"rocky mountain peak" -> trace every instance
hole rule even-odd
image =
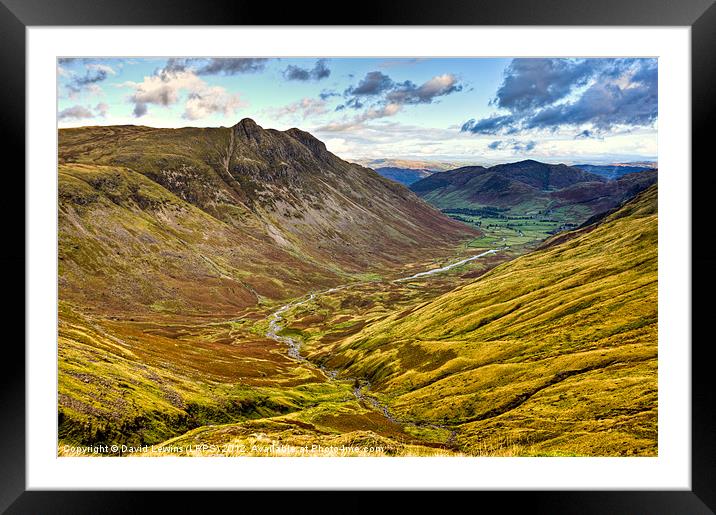
[[[253,119],[249,118],[244,118],[235,125],[234,129],[238,136],[243,137],[250,140],[260,140],[261,133],[265,130],[257,124]]]

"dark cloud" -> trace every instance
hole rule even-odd
[[[284,77],[288,80],[308,81],[311,77],[310,70],[294,65],[289,65],[284,72]]]
[[[530,140],[525,142],[514,142],[511,148],[516,152],[529,152],[534,149],[536,145],[535,141]]]
[[[355,110],[366,109],[363,113],[357,114],[353,121],[335,125],[338,127],[352,128],[366,121],[396,115],[405,105],[424,104],[429,104],[439,97],[463,90],[463,86],[453,74],[445,74],[436,76],[420,85],[408,80],[398,83],[394,81],[387,75],[379,71],[370,71],[357,84],[348,88],[344,92],[344,102],[334,109],[338,111],[350,108]]]
[[[342,96],[338,92],[331,90],[322,90],[320,94],[319,95],[320,99],[325,101],[326,100],[332,97],[338,97]]]
[[[110,66],[95,64],[91,64],[87,66],[84,75],[72,74],[66,85],[71,95],[78,93],[89,86],[103,81],[107,79],[109,75],[115,73]]]
[[[133,116],[138,118],[145,115],[148,112],[147,103],[137,102],[134,106],[133,112]]]
[[[517,132],[517,129],[515,125],[516,121],[515,117],[511,115],[497,116],[499,115],[493,115],[493,116],[479,120],[472,119],[464,123],[461,129],[462,132],[471,132],[477,134],[493,135],[498,134],[513,134]]]
[[[378,95],[392,88],[394,84],[393,80],[388,76],[378,71],[373,71],[366,74],[366,76],[359,82],[357,86],[348,88],[346,91],[346,95],[363,96],[367,96]]]
[[[66,57],[56,59],[59,65],[67,65],[75,63],[85,63],[83,64],[94,63],[104,62],[107,60],[100,58]]]
[[[397,85],[393,90],[388,93],[386,98],[390,102],[401,104],[413,104],[432,103],[435,98],[457,92],[462,91],[463,86],[458,81],[456,77],[450,74],[445,74],[433,78],[419,86],[410,81],[406,81]]]
[[[496,94],[494,105],[513,111],[522,111],[549,105],[565,97],[576,88],[585,85],[588,79],[592,77],[595,71],[595,64],[589,61],[576,61],[565,59],[546,59],[520,58],[513,60],[506,70],[504,80]]]
[[[311,72],[312,76],[317,80],[329,77],[331,73],[331,71],[327,66],[324,59],[320,59],[316,64],[314,68]]]
[[[363,101],[362,101],[357,97],[353,97],[348,99],[345,103],[345,107],[349,107],[357,110],[358,109],[362,109],[365,105]]]
[[[488,144],[488,148],[492,150],[501,150],[510,149],[516,153],[520,152],[523,153],[532,151],[536,147],[537,143],[533,140],[525,141],[512,140],[506,141],[498,140],[492,142]]]
[[[596,83],[589,87],[578,100],[547,108],[535,114],[524,124],[528,128],[554,129],[562,125],[575,126],[590,124],[599,131],[607,131],[616,125],[635,126],[645,126],[655,122],[658,112],[658,94],[656,76],[651,77],[645,76],[645,82],[632,82],[625,88],[616,83],[608,84]]]
[[[195,70],[198,75],[209,75],[218,74],[231,75],[247,73],[253,73],[261,71],[265,68],[268,59],[264,58],[210,58],[207,63]]]
[[[155,75],[161,75],[165,73],[175,73],[190,70],[199,75],[232,75],[248,73],[255,73],[263,70],[268,60],[267,58],[169,58],[164,67],[155,71]]]
[[[103,69],[94,69],[90,70],[87,70],[85,76],[75,77],[71,82],[81,87],[87,85],[97,83],[103,81],[107,78],[108,74],[107,70]]]
[[[191,59],[181,58],[168,58],[167,62],[163,68],[155,71],[155,74],[167,73],[171,73],[182,72],[186,70]]]
[[[658,82],[657,61],[653,59],[514,59],[505,71],[505,77],[491,104],[508,111],[507,115],[495,115],[479,120],[470,120],[463,125],[462,131],[480,134],[513,134],[521,130],[540,129],[553,131],[566,127],[575,127],[581,130],[576,137],[590,137],[610,130],[615,126],[648,126],[658,118]],[[584,130],[584,124],[591,127]]]
[[[293,80],[302,81],[315,80],[317,81],[326,78],[330,76],[331,70],[328,68],[324,59],[320,59],[316,63],[313,69],[309,69],[294,65],[290,65],[284,70],[283,75],[286,80]]]

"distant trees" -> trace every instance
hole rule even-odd
[[[467,208],[454,208],[442,209],[441,211],[446,214],[461,214],[473,216],[478,216],[488,218],[494,218],[505,219],[509,218],[503,214],[509,209],[487,206],[475,209]]]

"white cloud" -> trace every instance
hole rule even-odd
[[[331,123],[318,128],[318,130],[328,132],[341,132],[353,130],[361,128],[366,121],[393,116],[397,114],[402,108],[402,104],[390,103],[378,108],[369,108],[364,112],[350,119]]]
[[[173,73],[164,73],[160,75],[154,75],[145,77],[142,83],[137,83],[129,81],[123,84],[136,88],[130,99],[134,104],[154,104],[164,106],[168,106],[177,103],[179,100],[181,91],[186,90],[193,92],[199,91],[205,87],[206,83],[198,77],[192,72],[186,71]]]
[[[104,117],[107,113],[109,106],[105,103],[99,103],[93,108],[88,106],[76,105],[61,110],[58,114],[58,119],[61,121],[76,121],[98,117]]]
[[[215,113],[220,113],[226,115],[234,114],[240,107],[244,105],[240,100],[239,95],[230,94],[222,87],[215,86],[213,87],[208,87],[197,92],[191,93],[185,105],[185,111],[182,116],[187,119],[192,120],[200,119]]]
[[[291,115],[298,116],[304,119],[314,116],[319,116],[328,112],[325,101],[311,98],[304,98],[296,102],[284,106],[273,111],[273,113],[276,118],[280,118]]]
[[[338,155],[353,155],[353,149],[352,145],[348,144],[345,139],[341,138],[329,138],[324,141],[326,148],[331,152]]]
[[[131,82],[125,82],[121,86],[134,88],[134,93],[128,98],[134,105],[134,117],[140,117],[148,113],[148,105],[171,106],[180,102],[186,92],[185,110],[182,117],[191,120],[200,119],[215,113],[220,113],[226,115],[232,114],[243,105],[238,94],[229,93],[225,88],[218,86],[210,86],[189,69],[179,71],[166,71],[150,76],[145,77],[141,83]]]
[[[339,137],[334,127],[329,126],[310,129],[318,138],[326,142],[328,149],[345,159],[358,160],[381,158],[429,159],[439,161],[458,161],[467,164],[483,164],[488,165],[530,158],[543,161],[563,163],[629,161],[631,157],[656,156],[656,139],[653,132],[646,130],[607,136],[603,140],[585,139],[576,140],[569,134],[552,134],[536,139],[539,144],[527,151],[529,139],[513,140],[510,145],[499,145],[496,149],[488,146],[496,140],[494,136],[477,136],[462,132],[459,127],[438,128],[404,124],[393,121],[383,120],[373,124],[356,124],[342,130]]]
[[[96,116],[103,117],[105,117],[109,109],[109,105],[105,103],[98,103],[94,108],[96,112]]]

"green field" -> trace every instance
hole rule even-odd
[[[500,246],[529,246],[544,240],[559,232],[575,229],[579,225],[574,221],[584,219],[585,213],[575,213],[575,209],[558,209],[546,212],[538,211],[534,213],[522,214],[514,214],[509,210],[498,211],[493,208],[479,214],[462,213],[459,209],[442,209],[443,213],[456,220],[477,228],[482,231],[483,235],[473,240],[469,246],[482,248],[486,247],[490,248]],[[463,211],[483,211],[480,209],[467,209]]]

